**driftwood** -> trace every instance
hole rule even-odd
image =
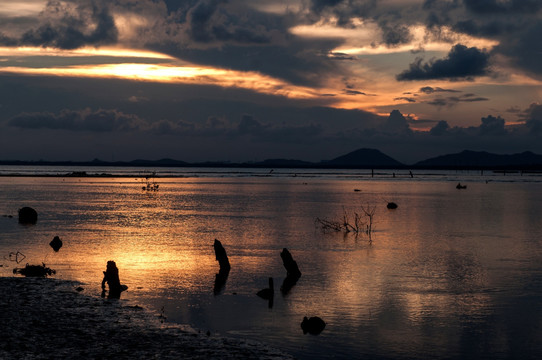
[[[119,273],[118,269],[114,261],[108,261],[106,271],[103,272],[104,276],[101,286],[102,288],[102,297],[105,297],[105,285],[107,282],[109,289],[109,293],[108,298],[116,298],[116,299],[120,298],[121,292],[127,289],[127,286],[120,284]]]
[[[18,273],[26,277],[43,277],[50,276],[56,273],[56,271],[52,269],[47,267],[43,262],[42,265],[33,265],[25,264],[27,265],[23,268],[14,268],[12,273],[16,274]]]

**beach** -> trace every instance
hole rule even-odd
[[[185,326],[169,323],[161,316],[128,301],[86,295],[85,285],[72,281],[63,281],[55,279],[11,277],[1,277],[0,282],[0,327],[2,334],[0,345],[0,358],[6,360],[17,359],[189,359],[288,359],[292,357],[267,345],[252,341],[214,336]]]

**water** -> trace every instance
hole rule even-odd
[[[102,273],[108,260],[116,260],[122,282],[130,287],[121,297],[127,301],[140,303],[165,314],[169,321],[185,323],[214,334],[252,338],[270,343],[303,359],[397,358],[498,359],[540,358],[542,351],[542,254],[541,243],[542,176],[534,174],[503,174],[471,172],[416,172],[413,179],[405,171],[381,170],[372,177],[370,171],[358,170],[182,169],[158,169],[159,192],[142,192],[142,174],[148,174],[148,169],[122,168],[57,168],[1,167],[0,174],[55,175],[79,171],[110,174],[117,177],[0,177],[0,215],[15,215],[21,206],[31,206],[40,213],[36,226],[21,226],[15,218],[0,217],[0,275],[10,275],[13,267],[44,262],[57,271],[57,278],[82,280],[87,294],[99,295]],[[340,219],[344,211],[362,213],[361,207],[376,208],[372,236],[320,231],[315,218]],[[224,288],[216,296],[213,291],[217,266],[212,245],[215,238],[220,240],[228,252],[232,268]],[[303,275],[286,296],[277,291],[286,275],[279,253],[285,247],[290,250]],[[303,335],[299,325],[304,316],[320,316],[328,325],[319,336]],[[268,277],[274,277],[276,290],[272,307],[254,294],[266,286]],[[48,244],[56,234],[65,242],[57,254]],[[27,257],[19,265],[10,260],[9,253],[19,251]],[[395,201],[400,207],[392,211],[385,208],[388,201]],[[455,190],[458,180],[469,186],[466,190]]]

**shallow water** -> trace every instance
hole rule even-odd
[[[40,213],[36,226],[19,226],[16,217],[0,217],[0,274],[9,275],[13,267],[42,262],[58,271],[56,277],[86,282],[86,292],[97,295],[107,260],[115,260],[120,270],[120,280],[130,288],[122,297],[151,307],[175,321],[223,335],[260,339],[304,359],[321,358],[539,358],[542,354],[542,268],[541,221],[542,197],[540,177],[449,172],[424,176],[371,176],[354,171],[330,172],[245,170],[239,172],[191,170],[182,177],[158,178],[159,192],[142,192],[140,178],[0,177],[0,215],[16,215],[18,207],[31,206]],[[315,225],[315,218],[340,219],[344,211],[362,213],[361,207],[376,207],[372,236],[324,232]],[[220,240],[228,252],[232,268],[224,288],[215,296],[213,289],[218,267],[212,245],[215,238]],[[286,275],[279,253],[285,247],[290,250],[303,275],[286,296],[277,291]],[[319,336],[303,335],[299,325],[304,316],[321,316],[328,325]],[[254,293],[267,286],[268,277],[274,277],[276,290],[272,308]],[[56,254],[48,244],[58,234],[65,244]],[[8,253],[19,251],[27,257],[18,265]],[[385,209],[387,201],[395,201],[400,207],[392,211]],[[458,179],[469,186],[466,190],[454,189]]]

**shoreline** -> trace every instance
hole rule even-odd
[[[14,359],[47,359],[51,358],[78,359],[94,358],[98,359],[223,359],[227,358],[260,359],[294,359],[291,355],[262,343],[243,339],[236,339],[206,334],[186,326],[166,322],[162,317],[128,301],[96,297],[85,294],[85,285],[78,282],[49,278],[0,277],[0,329],[2,329],[2,341],[0,341],[0,358],[7,360]],[[75,290],[82,286],[82,291]]]

